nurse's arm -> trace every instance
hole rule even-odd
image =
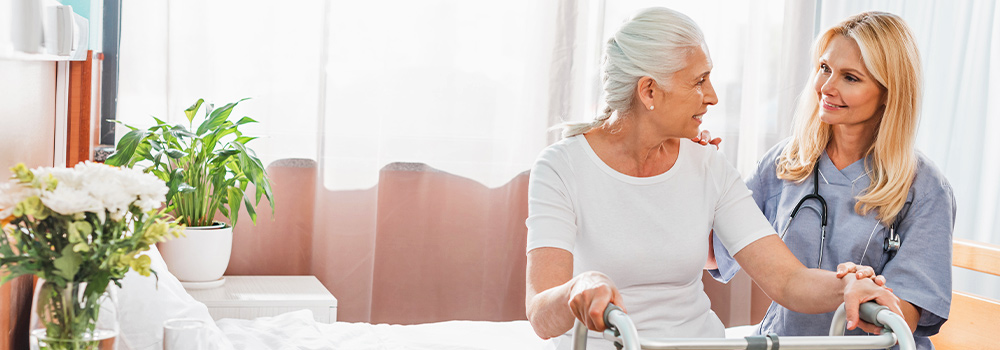
[[[842,302],[846,303],[847,329],[853,329],[860,324],[865,331],[875,333],[879,331],[878,327],[859,320],[858,311],[860,303],[873,300],[880,304],[901,315],[900,300],[887,289],[876,285],[870,278],[858,279],[854,273],[838,279],[835,272],[808,268],[801,264],[778,237],[772,234],[752,242],[733,256],[740,265],[771,299],[793,311],[812,314],[824,313],[834,311]]]
[[[903,317],[912,332],[916,330],[919,321],[921,310],[917,308],[913,305],[905,300],[901,300],[901,302],[899,303],[903,313]]]

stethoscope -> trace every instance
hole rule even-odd
[[[819,159],[817,159],[813,172],[813,181],[814,187],[812,193],[805,195],[796,205],[791,212],[790,216],[786,223],[785,227],[782,231],[781,238],[783,238],[790,226],[792,220],[805,202],[814,199],[820,203],[821,229],[821,243],[819,249],[819,257],[817,267],[821,269],[825,244],[827,220],[827,204],[824,198],[818,193],[819,181]],[[895,224],[891,224],[889,230],[889,235],[883,240],[883,250],[887,253],[892,254],[899,250],[901,244],[901,240],[898,234],[894,231]],[[869,249],[866,244],[865,252]],[[861,257],[863,261],[864,253]]]

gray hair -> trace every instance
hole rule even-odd
[[[693,48],[705,49],[704,36],[697,24],[687,16],[679,12],[664,7],[653,7],[638,12],[626,20],[618,30],[606,43],[602,71],[602,78],[606,107],[592,122],[567,122],[560,125],[563,138],[575,136],[586,132],[607,122],[611,123],[627,114],[635,97],[635,88],[640,78],[647,76],[652,77],[661,88],[667,88],[672,74],[684,68],[687,56]]]

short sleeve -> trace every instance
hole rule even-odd
[[[776,156],[783,148],[785,142],[783,142],[773,148],[758,162],[756,171],[749,176],[744,183],[751,192],[751,196],[759,211],[766,214],[766,201],[773,196],[768,190],[767,180],[775,176],[775,162]],[[709,274],[718,281],[726,283],[732,279],[741,268],[730,252],[720,239],[718,235],[713,235],[713,250],[717,265],[717,269],[708,270]]]
[[[555,149],[551,147],[542,152],[531,169],[528,190],[528,216],[526,223],[528,234],[526,252],[537,248],[546,247],[560,248],[572,252],[574,248],[577,230],[576,217],[573,207],[572,199],[566,181],[571,171],[569,163],[562,154]]]
[[[719,154],[714,160],[712,172],[722,174],[720,178],[720,195],[715,210],[715,218],[713,226],[714,238],[719,244],[715,244],[715,252],[722,246],[731,254],[735,254],[751,243],[770,234],[775,234],[773,229],[755,202],[747,186],[743,181],[736,170]],[[719,259],[718,253],[715,258]],[[736,271],[731,271],[734,275]]]
[[[887,278],[887,286],[892,288],[897,296],[922,310],[914,336],[930,336],[936,334],[947,318],[950,309],[952,286],[951,264],[952,260],[952,241],[956,210],[956,204],[952,189],[943,176],[935,176],[928,178],[927,174],[919,174],[910,190],[914,193],[913,199],[897,222],[897,229],[901,242],[900,249],[889,259],[881,273]]]

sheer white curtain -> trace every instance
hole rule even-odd
[[[187,123],[183,111],[200,97],[218,105],[249,97],[234,110],[234,115],[251,117],[261,122],[240,127],[244,133],[262,137],[250,143],[266,165],[280,158],[316,158],[318,146],[316,127],[320,102],[321,53],[324,47],[325,2],[321,0],[303,0],[290,3],[224,0],[217,1],[155,0],[122,3],[122,29],[118,120],[135,125],[153,125],[152,115],[173,123]]]
[[[546,131],[552,106],[568,96],[550,96],[550,90],[565,82],[551,80],[556,60],[572,64],[572,52],[552,45],[560,40],[555,35],[572,35],[577,15],[572,12],[573,2],[533,1],[425,1],[381,0],[331,3],[327,52],[322,160],[325,186],[330,189],[363,188],[373,186],[380,168],[391,162],[423,162],[439,169],[476,180],[490,187],[501,186],[517,174],[529,169],[539,151],[547,145]],[[557,10],[571,10],[568,18],[556,20]]]
[[[458,273],[440,273],[457,269],[490,271],[490,260],[508,268],[524,261],[525,173],[554,134],[546,129],[567,115],[595,105],[582,102],[593,90],[583,66],[595,58],[596,44],[586,41],[602,2],[550,1],[353,1],[307,0],[290,2],[242,1],[153,0],[123,3],[120,84],[118,120],[142,127],[153,123],[150,114],[173,123],[186,123],[182,111],[199,97],[220,104],[251,96],[233,112],[259,120],[242,131],[261,138],[250,143],[271,171],[276,202],[274,220],[261,219],[254,228],[248,219],[239,220],[229,272],[237,274],[315,274],[340,300],[338,320],[383,322],[387,303],[410,300],[403,296],[394,299],[392,282],[378,279],[411,266],[426,274],[465,276]],[[493,294],[515,295],[513,302],[494,302],[488,290],[468,300],[471,309],[494,310],[464,317],[495,319],[523,318],[523,267],[501,279],[494,271],[467,279],[501,286]],[[391,251],[402,242],[415,242],[413,252],[442,235],[453,254],[436,254],[448,258],[482,257],[466,266],[436,266],[424,272],[425,260],[405,262],[411,256]],[[437,306],[433,298],[451,297],[455,293],[479,293],[471,289],[440,292],[428,287],[408,294],[427,296],[421,302]],[[385,166],[394,162],[425,163],[432,169],[416,166]]]

